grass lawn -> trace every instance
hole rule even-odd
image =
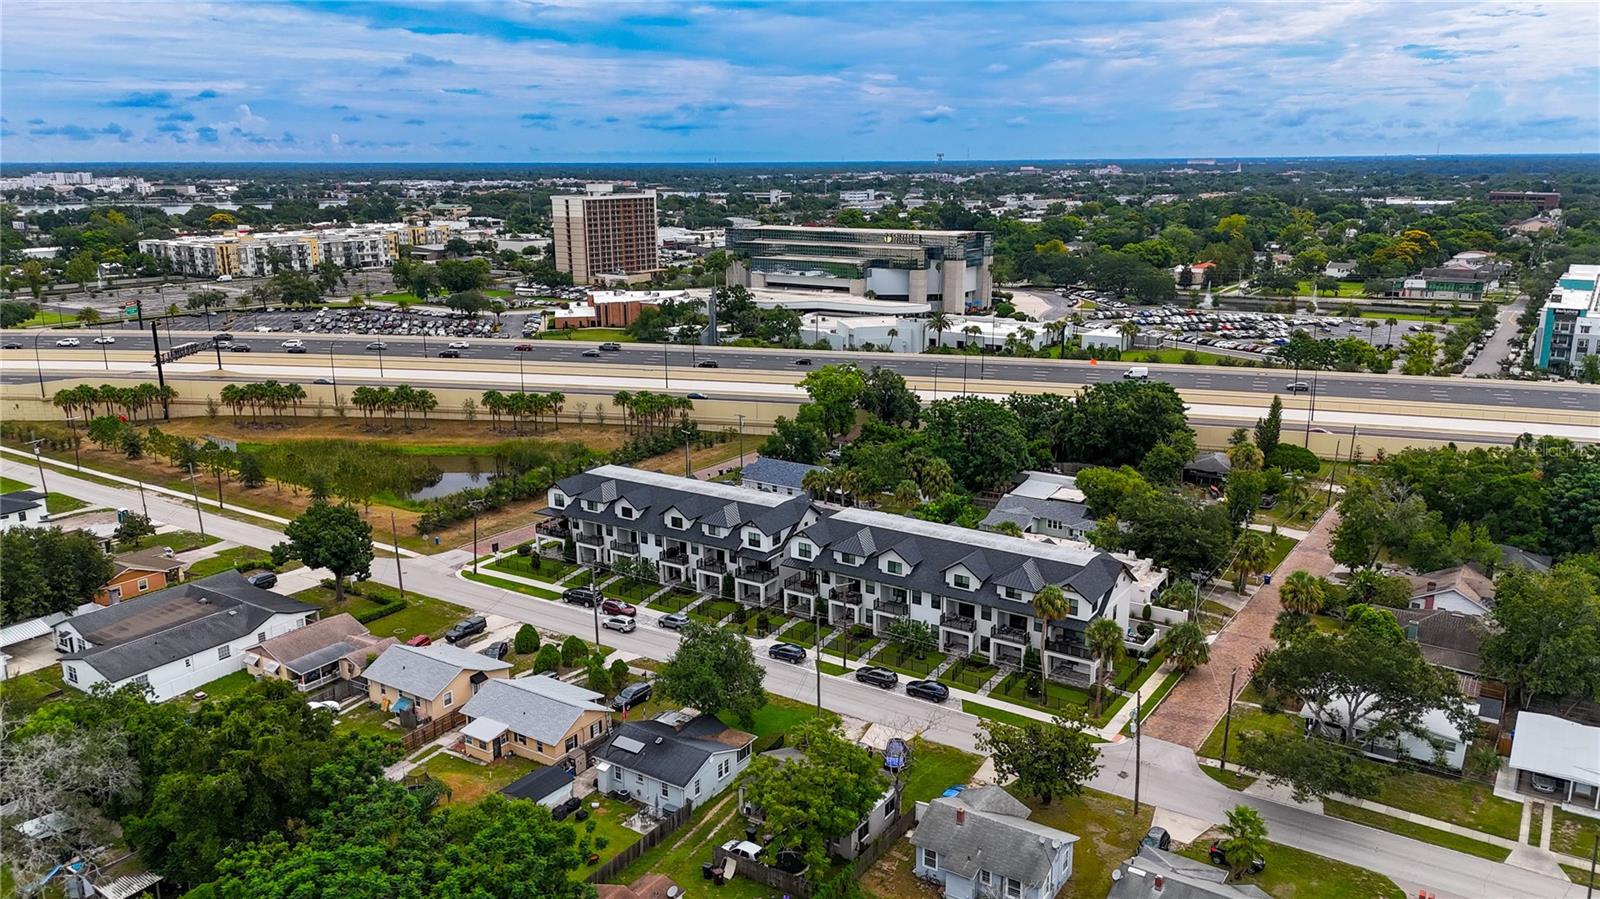
[[[636,580],[629,578],[623,578],[612,581],[602,589],[602,595],[634,604],[639,603],[660,588],[659,584],[653,582]]]
[[[219,538],[208,534],[202,537],[199,533],[187,531],[176,531],[145,536],[129,547],[115,546],[116,552],[124,552],[147,549],[154,547],[170,547],[175,554],[212,545],[221,542]]]
[[[1010,702],[1053,714],[1064,711],[1069,707],[1088,709],[1092,701],[1089,693],[1078,688],[1044,679],[1045,698],[1027,694],[1025,675],[1018,672],[1007,676],[990,695]]]
[[[1325,799],[1323,803],[1325,814],[1436,845],[1499,862],[1504,860],[1511,851],[1468,836],[1451,833],[1375,812],[1336,800]]]
[[[557,329],[540,332],[535,337],[548,340],[557,339],[611,342],[634,342],[634,337],[625,330],[616,328],[580,328],[578,329]]]
[[[549,600],[560,600],[560,593],[483,574],[475,574],[467,570],[462,576],[470,580],[538,598]]]
[[[1270,715],[1258,709],[1235,704],[1229,740],[1231,757],[1236,751],[1239,735],[1248,732],[1257,732],[1280,738],[1298,737],[1304,730],[1300,717],[1283,714]],[[1200,749],[1198,755],[1211,758],[1221,758],[1224,725],[1226,718],[1218,723]]]
[[[1247,788],[1256,782],[1258,778],[1240,773],[1236,766],[1225,771],[1211,765],[1201,765],[1200,770],[1208,776],[1232,790],[1241,791]]]
[[[835,676],[841,676],[848,675],[851,670],[842,665],[822,660],[820,660],[816,663],[823,673]]]
[[[1204,365],[1218,365],[1220,360],[1225,358],[1229,360],[1228,364],[1243,367],[1254,367],[1265,364],[1246,357],[1233,356],[1195,349],[1170,348],[1158,350],[1134,350],[1123,355],[1121,362],[1125,364],[1129,362]]]
[[[1375,801],[1387,805],[1513,840],[1517,839],[1519,833],[1522,804],[1494,796],[1490,785],[1468,780],[1448,778],[1418,771],[1397,771],[1383,781]]]
[[[658,611],[671,613],[680,611],[683,607],[697,598],[697,594],[690,592],[684,592],[674,589],[647,604],[648,608]]]
[[[1540,845],[1543,831],[1545,812],[1545,806],[1541,804],[1533,804],[1530,809],[1530,826],[1528,838],[1526,842],[1530,845],[1536,846]]]
[[[927,801],[938,796],[950,786],[967,784],[980,765],[982,757],[955,748],[928,742],[917,738],[912,741],[911,761],[905,781],[903,797],[905,807],[909,807],[918,801]]]
[[[355,708],[341,716],[334,729],[353,733],[374,735],[398,741],[402,734],[400,727],[388,727],[385,723],[394,717],[393,713],[383,711],[369,704],[365,704]]]
[[[1014,726],[1020,727],[1033,723],[1036,719],[1010,711],[967,700],[962,700],[961,707],[963,712],[979,717]]]
[[[1267,573],[1275,570],[1299,541],[1281,534],[1275,535],[1266,534],[1269,544],[1269,550],[1266,568]]]
[[[205,692],[209,701],[239,694],[256,682],[255,677],[246,671],[240,670],[221,677],[205,684],[195,690],[187,691],[191,694],[195,692]]]
[[[728,599],[712,599],[703,603],[690,612],[690,616],[714,625],[732,613],[737,609],[737,603]]]
[[[1336,294],[1328,294],[1318,290],[1319,295],[1323,297],[1336,296],[1340,298],[1362,298],[1366,296],[1363,283],[1348,281],[1339,281]],[[1297,293],[1302,296],[1312,296],[1313,283],[1308,280],[1303,280],[1297,283]]]
[[[68,696],[63,681],[63,673],[60,665],[52,665],[39,670],[0,681],[0,702],[6,706],[9,718],[19,721],[49,702]]]
[[[940,676],[939,680],[949,686],[975,692],[994,676],[996,670],[993,666],[957,661]]]
[[[581,823],[570,817],[566,823],[574,830],[580,843],[592,835],[589,826],[593,823],[592,839],[604,838],[606,842],[604,849],[596,847],[593,851],[599,856],[594,865],[601,864],[620,853],[624,849],[641,839],[642,834],[624,826],[623,822],[636,811],[632,805],[612,799],[596,792],[584,799],[584,806],[590,813],[589,820]],[[587,865],[573,872],[573,880],[585,880],[589,873]]]
[[[1405,899],[1404,893],[1393,882],[1383,875],[1311,853],[1274,843],[1268,842],[1263,853],[1267,868],[1259,874],[1246,876],[1240,883],[1253,885],[1277,899]],[[1208,841],[1198,841],[1179,851],[1184,856],[1200,861],[1207,861]]]
[[[1079,840],[1075,847],[1073,876],[1059,896],[1103,898],[1111,889],[1111,873],[1133,853],[1151,823],[1153,809],[1146,803],[1137,816],[1133,814],[1129,800],[1092,790],[1087,790],[1077,796],[1058,799],[1043,807],[1030,797],[1017,795],[1032,811],[1031,820],[1077,835]]]
[[[789,618],[772,609],[763,610],[749,609],[742,623],[736,620],[724,626],[724,629],[735,631],[750,637],[761,638],[768,636],[788,622]],[[765,628],[760,626],[764,622]]]
[[[90,504],[77,498],[53,490],[46,499],[46,509],[49,514],[56,515],[85,508]]]
[[[1591,851],[1596,837],[1600,835],[1600,819],[1575,814],[1553,806],[1551,848],[1555,851],[1577,856],[1584,857]]]
[[[783,635],[783,640],[800,646],[810,647],[815,645],[818,641],[818,629],[814,623],[804,623],[793,627]],[[820,629],[820,639],[825,640],[832,634],[833,628],[829,625],[823,624]]]
[[[756,710],[754,727],[750,730],[760,741],[769,739],[816,715],[815,706],[767,693],[767,703]],[[737,729],[744,729],[734,716],[726,712],[718,717],[728,726]]]
[[[944,653],[934,650],[922,650],[920,657],[915,650],[898,641],[887,646],[874,656],[873,663],[917,678],[926,678],[932,670],[942,663],[946,657]]]
[[[270,568],[270,552],[247,546],[237,546],[222,551],[214,556],[199,560],[188,568],[187,574],[189,578],[203,577],[229,570],[234,570],[238,563],[262,559],[268,563],[265,567]]]
[[[407,606],[399,611],[370,622],[367,626],[375,636],[392,636],[403,642],[418,634],[426,634],[436,639],[440,638],[447,629],[470,613],[468,609],[408,590],[406,594]],[[294,594],[295,598],[321,607],[326,615],[347,612],[358,616],[382,603],[399,597],[399,590],[369,581],[362,585],[363,596],[347,594],[343,606],[335,606],[333,589],[318,585]]]
[[[8,477],[0,476],[0,493],[8,493],[26,490],[34,490],[31,486],[21,481]]]
[[[1580,886],[1593,886],[1600,889],[1600,877],[1595,878],[1592,885],[1588,869],[1561,863],[1562,869],[1572,882]]]
[[[745,820],[738,810],[737,791],[728,791],[696,811],[690,820],[657,846],[644,854],[612,880],[619,883],[628,883],[646,873],[665,874],[678,884],[695,890],[700,895],[709,895],[711,887],[701,887],[701,864],[711,861],[712,847],[744,836]],[[715,894],[722,899],[766,899],[774,893],[772,889],[747,878],[736,877],[723,886],[715,888]]]
[[[509,756],[487,765],[474,762],[439,752],[422,764],[419,769],[445,783],[450,792],[444,803],[456,805],[474,803],[540,767],[536,762],[516,756]]]
[[[487,565],[490,570],[503,572],[552,583],[579,568],[576,564],[537,556],[521,556],[513,555],[502,558]]]
[[[856,659],[878,642],[878,638],[865,630],[858,631],[855,626],[846,632],[838,634],[822,649],[826,653],[840,658],[844,661]]]

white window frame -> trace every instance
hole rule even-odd
[[[453,691],[447,691],[443,694],[442,705],[447,708],[453,705]]]
[[[228,659],[231,655],[231,646],[228,644],[224,644],[218,648],[218,659],[223,660]]]
[[[939,870],[939,859],[937,850],[927,847],[922,847],[922,861],[923,867],[932,870]]]

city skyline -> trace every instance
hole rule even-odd
[[[192,161],[375,162],[746,162],[1009,159],[1238,157],[1600,152],[1600,69],[1592,52],[1600,11],[1587,4],[1432,4],[1424,17],[1403,4],[1271,5],[1082,4],[902,5],[701,4],[697,5],[460,4],[444,15],[433,4],[80,4],[8,3],[0,66],[0,157],[44,163]],[[63,66],[68,59],[117,59],[108,70]]]

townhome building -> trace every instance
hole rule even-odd
[[[681,584],[703,593],[728,594],[752,606],[775,607],[783,603],[782,580],[794,572],[785,565],[787,540],[819,518],[808,496],[792,496],[607,464],[560,481],[548,493],[548,506],[559,518],[543,534],[573,538],[578,563],[610,565],[621,559],[645,559],[655,565],[663,584]]]
[[[835,626],[863,625],[879,632],[897,617],[921,621],[937,629],[942,652],[983,657],[998,665],[1021,666],[1027,649],[1042,644],[1045,675],[1067,683],[1089,684],[1097,677],[1099,665],[1084,642],[1089,623],[1098,618],[1112,619],[1127,635],[1130,608],[1136,600],[1136,581],[1126,563],[1109,554],[1080,545],[1060,545],[937,523],[853,507],[820,517],[789,540],[789,565],[801,573],[785,583],[786,610],[795,615],[820,615]],[[1033,598],[1049,584],[1060,588],[1068,601],[1068,616],[1045,622],[1033,608]]]

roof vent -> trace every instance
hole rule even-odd
[[[958,826],[964,825],[966,818],[966,809],[958,807],[955,811],[955,821]]]
[[[237,609],[230,609],[226,611],[230,616],[239,614]]]
[[[662,744],[664,742],[664,738],[660,736],[657,736],[654,741],[655,744],[658,745]]]

